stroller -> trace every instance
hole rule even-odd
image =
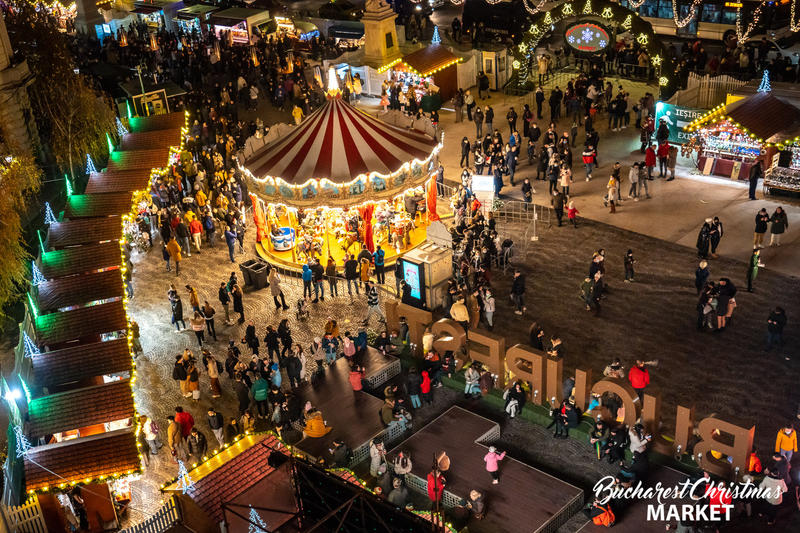
[[[298,320],[304,320],[310,318],[310,313],[307,307],[307,303],[306,303],[305,299],[299,299],[297,302],[296,316]]]

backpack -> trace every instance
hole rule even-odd
[[[217,370],[219,374],[223,373],[224,369],[223,365],[220,361],[216,361]]]
[[[596,507],[603,510],[603,513],[593,517],[592,520],[594,524],[599,526],[610,527],[615,524],[615,516],[609,505],[605,507],[598,505]]]
[[[185,367],[181,364],[175,364],[173,370],[172,379],[182,381],[186,379],[187,375]]]
[[[348,338],[343,339],[343,352],[346,357],[351,357],[355,354],[356,350],[354,342]]]

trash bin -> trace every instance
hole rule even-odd
[[[244,285],[248,286],[253,285],[254,283],[252,275],[252,271],[253,267],[260,264],[259,260],[251,259],[247,260],[240,264],[240,269],[242,273]]]
[[[259,290],[267,286],[268,270],[267,265],[259,262],[258,262],[251,268],[250,273],[254,289]]]

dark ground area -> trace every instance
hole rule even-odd
[[[722,419],[743,426],[756,425],[756,445],[762,450],[771,449],[777,430],[795,415],[800,398],[796,383],[800,362],[796,357],[799,339],[793,322],[800,313],[800,280],[761,269],[751,294],[746,292],[745,263],[724,258],[709,260],[712,280],[728,276],[738,288],[732,325],[721,333],[697,332],[696,324],[694,277],[697,261],[695,250],[584,219],[578,229],[557,226],[541,233],[539,242],[529,244],[526,257],[516,256],[515,261],[527,274],[526,302],[528,310],[524,318],[513,314],[508,298],[511,277],[500,274],[494,277],[495,295],[499,303],[495,319],[503,328],[507,345],[527,342],[529,324],[536,319],[544,330],[546,338],[557,332],[564,342],[564,377],[572,375],[575,368],[592,369],[596,382],[607,364],[619,356],[628,369],[637,358],[660,361],[659,367],[650,368],[651,386],[662,390],[662,422],[667,435],[673,429],[676,404],[695,405],[697,421],[714,413]],[[602,247],[606,250],[606,281],[610,288],[602,301],[602,313],[597,317],[586,311],[578,297],[580,284],[587,275],[593,252]],[[785,309],[789,320],[783,349],[765,353],[766,323],[770,310],[777,305]],[[635,283],[624,283],[623,255],[631,248],[637,261]]]

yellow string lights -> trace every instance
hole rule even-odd
[[[765,139],[759,137],[734,119],[726,114],[727,106],[722,103],[705,114],[686,125],[683,129],[688,132],[698,132],[707,124],[713,122],[727,122],[745,134],[749,138],[754,140],[765,147],[776,147],[781,150],[790,145],[800,143],[800,136],[782,141],[778,142],[769,142]]]

